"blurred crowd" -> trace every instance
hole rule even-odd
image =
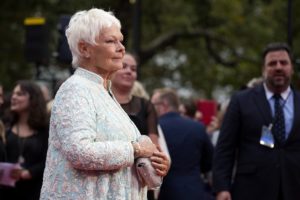
[[[11,172],[11,178],[15,180],[14,186],[0,185],[0,193],[1,199],[39,199],[42,183],[48,144],[49,130],[52,103],[56,93],[65,80],[58,80],[53,91],[45,84],[38,81],[30,80],[20,80],[15,85],[12,91],[7,91],[1,84],[0,89],[1,122],[0,120],[0,162],[13,164],[17,167]],[[158,120],[160,115],[165,114],[156,115],[162,112],[159,107],[163,107],[167,105],[161,105],[151,101],[149,93],[145,89],[141,82],[137,81],[137,63],[134,57],[130,54],[126,54],[123,61],[124,68],[115,73],[112,79],[112,91],[116,99],[128,114],[141,133],[149,136],[153,143],[168,153],[169,158],[173,159],[173,165],[180,168],[183,167],[175,163],[180,162],[173,154],[173,150],[169,149],[173,144],[167,140],[173,135],[172,131],[167,135],[162,135],[163,141],[159,135],[159,130],[165,130],[164,125],[159,126]],[[193,143],[193,137],[199,135],[205,136],[208,150],[205,156],[201,156],[202,152],[201,147],[191,150],[184,155],[176,155],[186,157],[195,150],[200,153],[191,158],[197,167],[198,163],[203,162],[206,166],[203,172],[201,172],[200,166],[195,168],[198,178],[203,179],[203,183],[208,196],[213,197],[211,189],[211,177],[208,175],[211,168],[212,160],[212,147],[210,139],[219,128],[219,115],[213,116],[211,122],[205,127],[201,121],[202,116],[201,112],[197,109],[196,103],[193,99],[180,101],[175,90],[170,89],[169,93],[174,94],[174,99],[177,103],[178,108],[174,109],[180,119],[188,120],[191,118],[192,125],[197,125],[191,136],[187,134],[186,137],[191,137]],[[159,195],[158,191],[148,191],[148,199],[157,199]],[[186,149],[189,144],[182,143],[181,148]],[[184,142],[184,138],[180,138],[177,142]],[[203,161],[206,155],[210,159]],[[185,165],[182,170],[188,170]],[[196,138],[199,142],[203,138]],[[176,144],[173,149],[179,148]]]
[[[249,81],[226,102],[189,98],[180,98],[174,88],[158,88],[149,93],[137,79],[138,62],[134,54],[126,53],[121,41],[120,26],[113,26],[107,29],[118,36],[116,41],[104,40],[104,46],[93,46],[89,43],[80,42],[72,47],[80,49],[81,53],[75,62],[80,62],[81,68],[75,69],[76,77],[59,81],[52,94],[46,85],[30,80],[21,80],[16,83],[12,91],[7,91],[0,84],[0,200],[12,199],[33,200],[40,199],[41,189],[42,193],[41,199],[51,199],[52,195],[66,195],[63,191],[70,191],[70,196],[77,193],[81,184],[86,184],[85,177],[92,183],[99,181],[99,191],[83,191],[81,195],[99,195],[107,191],[105,199],[114,199],[114,195],[124,199],[122,195],[147,195],[149,200],[232,200],[261,200],[295,200],[299,197],[300,177],[298,177],[300,164],[300,119],[299,110],[300,94],[290,85],[293,72],[292,57],[288,45],[280,43],[272,43],[263,51],[262,76]],[[129,152],[133,161],[143,156],[150,157],[157,174],[163,178],[160,188],[150,188],[146,194],[141,194],[141,183],[130,185],[123,184],[131,180],[132,170],[127,166],[133,166],[125,151]],[[122,57],[121,62],[111,66],[122,67],[102,79],[98,75],[107,69],[99,69],[102,61],[95,52],[102,51],[103,60],[109,54],[107,49],[111,50],[109,45],[115,46]],[[88,142],[88,151],[81,154],[82,146],[76,146],[78,141]],[[144,141],[129,141],[130,137],[141,135],[148,136]],[[4,179],[4,164],[9,164],[9,181]],[[76,115],[79,110],[89,118],[83,122]],[[90,144],[96,143],[100,146],[103,141],[107,142],[101,150]],[[100,137],[88,138],[101,131],[106,132]],[[76,25],[73,31],[71,26],[69,34],[77,34]],[[93,129],[89,136],[84,135],[89,133],[81,130]],[[77,188],[68,185],[76,180]],[[72,96],[78,89],[81,96]],[[98,169],[99,163],[103,164],[103,171]],[[78,110],[71,110],[69,106],[78,107]],[[71,106],[64,100],[74,101]],[[75,144],[64,147],[69,141]],[[58,100],[53,108],[53,99]],[[76,17],[81,18],[84,13],[80,13]],[[99,176],[102,180],[92,181]],[[106,189],[105,180],[110,183]],[[113,147],[112,143],[118,141],[117,145]],[[102,149],[109,153],[103,155]],[[113,163],[104,163],[105,159]],[[110,194],[111,190],[119,194]],[[129,188],[137,186],[134,191]],[[134,135],[132,130],[139,132]],[[97,13],[97,8],[91,11]],[[79,20],[74,20],[75,26]],[[83,157],[78,160],[77,155]],[[64,165],[58,169],[59,164]],[[76,156],[72,154],[74,149]]]
[[[154,144],[167,151],[169,157],[172,161],[171,169],[160,190],[161,191],[149,191],[147,199],[173,199],[173,197],[168,196],[174,188],[166,186],[174,178],[178,184],[182,184],[181,175],[186,173],[188,174],[195,170],[197,179],[195,183],[200,182],[204,183],[200,185],[194,185],[195,189],[199,188],[203,188],[203,199],[214,199],[214,195],[212,189],[212,180],[211,173],[213,150],[213,146],[216,146],[220,126],[228,103],[216,104],[217,112],[212,116],[210,121],[206,126],[202,121],[203,115],[197,106],[197,101],[192,98],[180,98],[172,88],[163,88],[155,90],[151,99],[149,93],[145,89],[141,82],[137,81],[137,63],[133,55],[126,54],[123,62],[124,68],[115,73],[112,79],[112,90],[116,99],[134,122],[142,134],[146,134],[150,137]],[[17,167],[11,175],[15,181],[15,187],[0,185],[0,193],[1,199],[39,199],[42,181],[48,143],[49,120],[50,120],[53,97],[64,80],[58,81],[52,93],[46,84],[31,80],[23,80],[17,82],[13,90],[9,91],[5,90],[1,84],[0,89],[0,100],[1,110],[0,133],[0,162],[14,163]],[[169,119],[170,124],[164,125],[160,117],[166,114],[166,113],[178,113],[178,119]],[[161,93],[172,96],[165,101],[159,100],[154,96]],[[191,148],[189,152],[186,149],[206,140],[206,147],[203,145],[195,148]],[[183,193],[181,197],[176,194],[176,199],[188,199],[186,193]],[[159,130],[163,132],[163,141],[160,141]],[[177,138],[176,134],[179,130],[181,137]],[[176,128],[173,130],[167,130],[171,127]],[[180,160],[183,158],[189,158],[189,160]],[[189,133],[188,128],[194,129]],[[177,149],[181,150],[176,153]],[[176,126],[172,126],[175,122]],[[190,139],[190,143],[186,141]],[[176,102],[173,106],[172,103]]]

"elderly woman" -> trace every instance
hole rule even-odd
[[[126,49],[122,46],[123,37],[119,20],[110,13],[99,9],[94,8],[87,11],[77,12],[71,19],[66,34],[73,58],[72,64],[76,69],[74,75],[64,82],[57,93],[53,104],[50,125],[49,146],[41,195],[41,199],[55,199],[114,200],[146,200],[146,188],[137,178],[134,159],[140,157],[151,157],[154,168],[160,176],[165,176],[169,166],[164,154],[157,152],[154,144],[148,139],[136,141],[141,135],[134,124],[115,99],[110,90],[110,75],[123,67],[122,60]]]

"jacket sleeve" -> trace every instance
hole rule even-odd
[[[111,123],[103,118],[103,121],[97,122],[97,115],[93,103],[91,103],[91,95],[83,88],[73,88],[73,90],[71,85],[70,88],[65,89],[57,95],[55,103],[52,110],[52,115],[50,133],[55,132],[52,137],[56,137],[56,143],[58,143],[59,149],[74,168],[86,170],[114,170],[133,165],[134,159],[133,148],[129,140],[122,140],[120,139],[112,140],[104,139],[110,134],[115,134],[110,130],[106,130],[106,133],[97,133],[96,123]],[[97,139],[96,135],[101,136],[101,140]],[[103,99],[99,99],[100,102]]]
[[[203,134],[202,154],[201,163],[201,171],[202,173],[206,173],[210,171],[212,167],[213,154],[214,148],[213,150],[213,146],[204,128],[203,131],[206,134]]]
[[[224,117],[220,132],[219,138],[217,144],[214,155],[213,164],[213,186],[214,192],[226,191],[230,191],[231,187],[232,176],[233,168],[237,151],[238,141],[240,126],[240,107],[237,95],[234,95],[231,100],[228,107]]]

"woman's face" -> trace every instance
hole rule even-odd
[[[108,28],[104,28],[101,33],[96,39],[96,45],[90,45],[89,48],[88,55],[89,53],[91,63],[96,71],[97,74],[104,75],[109,74],[123,68],[122,60],[123,58],[125,53],[125,49],[122,43],[123,39],[123,35],[118,27],[113,25],[114,26],[112,26]]]
[[[30,96],[28,92],[22,91],[20,85],[17,85],[14,89],[12,94],[11,101],[11,111],[19,113],[22,112],[27,111],[29,107],[29,102]]]
[[[123,68],[115,72],[112,78],[112,81],[113,85],[123,87],[129,87],[131,90],[132,86],[133,88],[134,82],[137,78],[137,63],[133,56],[126,54],[123,59]]]

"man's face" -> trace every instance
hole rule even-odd
[[[279,50],[277,51],[272,51],[268,53],[265,57],[265,60],[263,70],[263,75],[265,79],[267,86],[271,91],[276,92],[281,92],[287,89],[287,88],[290,84],[292,75],[293,75],[293,67],[291,61],[287,52],[283,50]]]
[[[159,92],[155,92],[157,93],[154,93],[151,99],[151,103],[154,105],[157,115],[160,116],[164,114],[163,106],[164,106],[162,101],[161,101]]]

